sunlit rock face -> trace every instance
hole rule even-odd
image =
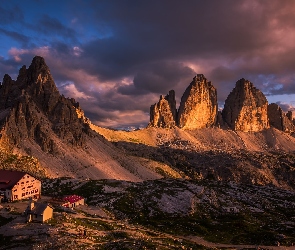
[[[277,104],[273,103],[272,103],[268,105],[268,114],[270,125],[282,131],[287,132],[293,132],[295,129],[293,122],[292,112],[288,112],[286,115],[283,111]]]
[[[165,96],[165,97],[161,95],[158,103],[156,103],[150,107],[150,122],[148,126],[151,127],[172,128],[176,126],[176,118],[177,112],[176,107],[175,94],[174,90],[170,90],[168,95]]]
[[[183,94],[178,112],[178,127],[186,129],[196,129],[210,127],[214,125],[216,121],[217,115],[217,92],[214,86],[205,78],[203,74],[198,74],[193,80]]]
[[[253,86],[251,82],[243,78],[236,82],[236,86],[229,95],[226,100],[222,114],[224,121],[234,130],[247,132],[252,131],[254,132],[263,130],[269,128],[269,122],[267,112],[268,103],[266,98],[262,92]]]

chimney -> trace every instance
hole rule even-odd
[[[35,205],[33,200],[32,199],[31,197],[29,200],[29,206],[28,206],[30,211],[31,210],[33,209]]]

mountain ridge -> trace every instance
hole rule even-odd
[[[273,127],[248,132],[232,129],[227,125],[219,127],[204,124],[197,129],[192,129],[192,123],[187,123],[189,129],[183,129],[175,126],[177,118],[174,90],[166,96],[161,98],[161,105],[155,106],[153,110],[159,110],[158,117],[161,117],[163,111],[170,113],[168,121],[163,118],[155,119],[156,125],[140,130],[131,132],[121,131],[116,131],[99,127],[91,123],[85,116],[79,104],[74,100],[60,95],[44,59],[36,56],[27,70],[25,66],[20,69],[19,76],[15,82],[6,74],[0,88],[0,95],[3,99],[0,105],[0,114],[1,136],[0,140],[1,150],[13,154],[27,155],[37,158],[49,177],[61,177],[65,176],[82,179],[111,179],[126,180],[135,182],[162,178],[204,179],[211,178],[218,180],[232,181],[264,185],[269,184],[289,189],[294,189],[295,171],[295,139],[290,132],[286,133]],[[215,110],[216,91],[211,82],[207,81],[203,75],[198,75],[189,87],[206,84],[204,91],[198,91],[204,87],[198,87],[190,94],[194,100],[204,101],[210,110]],[[223,123],[223,119],[219,111],[209,116],[209,120]],[[194,105],[198,106],[200,101],[190,102],[191,110],[195,110]],[[202,98],[194,97],[201,93],[207,93]],[[193,117],[197,112],[193,111],[187,115]],[[251,98],[256,102],[255,95],[246,95]],[[208,101],[211,94],[214,101]],[[206,87],[214,91],[206,92]],[[286,119],[292,118],[289,113]],[[161,127],[164,123],[169,126]],[[0,160],[0,167],[4,166]]]

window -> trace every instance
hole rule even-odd
[[[14,199],[18,199],[18,195],[14,195]]]
[[[22,193],[22,197],[26,196],[25,195],[25,193]]]
[[[29,181],[26,181],[26,183],[29,183]]]
[[[29,176],[26,177],[29,178]]]
[[[28,195],[28,192],[26,192],[26,195]]]
[[[35,193],[38,193],[38,189],[37,190],[36,188]]]
[[[35,192],[32,190],[31,193],[32,194]]]
[[[22,186],[24,183],[25,182],[21,182]]]

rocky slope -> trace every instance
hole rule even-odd
[[[79,182],[70,179],[66,180],[55,180],[44,183],[43,190],[50,194],[61,195],[73,189],[79,194],[87,197],[88,205],[92,207],[99,207],[112,214],[114,218],[131,223],[138,224],[154,230],[177,236],[203,236],[207,241],[231,244],[256,244],[275,245],[278,240],[283,246],[294,244],[295,236],[293,231],[295,226],[294,210],[295,204],[295,191],[288,191],[271,186],[242,185],[231,182],[208,180],[199,181],[195,180],[166,179],[149,181],[138,183],[125,182],[112,180],[104,181]],[[250,248],[234,247],[234,249],[254,249],[255,245]],[[232,248],[227,245],[226,249]]]
[[[5,75],[2,83],[0,86],[0,124],[1,128],[0,149],[2,152],[9,155],[15,153],[24,155],[33,156],[39,160],[42,166],[46,167],[48,176],[69,176],[83,178],[109,178],[130,180],[137,181],[162,177],[155,171],[156,163],[151,167],[152,160],[147,163],[139,159],[135,159],[127,156],[118,151],[114,146],[99,135],[90,129],[90,123],[84,115],[78,103],[73,99],[66,98],[59,94],[50,71],[43,58],[36,56],[27,70],[26,65],[19,70],[19,75],[15,81],[11,79],[9,75]],[[5,166],[1,164],[2,169]]]
[[[23,211],[27,206],[27,201],[7,204],[0,210],[0,249],[126,249],[161,249],[165,250],[188,249],[294,249],[295,237],[294,233],[295,223],[294,201],[295,193],[271,186],[241,185],[231,182],[224,182],[208,180],[203,181],[172,179],[155,180],[136,183],[114,180],[83,181],[74,179],[59,178],[42,181],[42,189],[45,195],[60,196],[73,192],[87,198],[87,206],[79,206],[72,210],[59,208],[54,211],[54,218],[47,223],[25,223],[25,216],[21,215]],[[50,202],[50,197],[43,197],[44,202]]]
[[[269,128],[269,124],[267,112],[268,103],[267,100],[261,91],[254,87],[252,83],[244,79],[240,79],[233,90],[226,99],[224,107],[222,114],[224,120],[233,130],[244,131],[246,132],[251,131],[261,131],[265,129]]]

